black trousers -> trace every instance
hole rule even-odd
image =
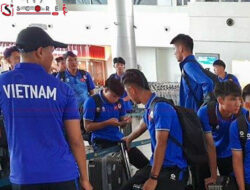
[[[160,173],[159,176],[158,183],[156,189],[157,190],[168,190],[166,189],[173,190],[184,190],[187,181],[188,175],[186,170],[184,171],[180,170],[178,167],[174,167],[172,168],[163,168]],[[136,174],[122,187],[118,190],[132,190],[134,184],[144,184],[149,178],[151,172],[151,168],[152,168],[149,164],[142,169],[136,172]]]
[[[210,171],[209,164],[203,164],[205,165],[201,165],[191,166],[192,179],[194,188],[194,190],[201,190],[205,189],[205,187],[204,180],[209,177],[211,176]],[[232,157],[228,157],[226,158],[218,158],[217,160],[217,164],[220,175],[221,176],[228,176],[232,175],[233,171],[232,161]]]
[[[138,169],[141,169],[145,166],[149,164],[149,160],[147,158],[140,150],[135,147],[132,147],[128,152],[129,162]],[[119,143],[118,142],[114,142],[106,140],[101,139],[97,139],[93,142],[93,146],[95,150],[99,150],[107,148],[114,146],[115,146]]]
[[[62,182],[54,183],[34,184],[26,184],[24,185],[12,184],[12,190],[79,190],[81,189],[80,186],[78,179],[74,180]]]

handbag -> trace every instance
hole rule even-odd
[[[238,186],[236,180],[234,176],[219,176],[217,179],[216,184],[212,184],[208,186],[208,190],[238,190]]]

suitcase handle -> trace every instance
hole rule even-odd
[[[123,140],[120,144],[122,158],[124,163],[125,168],[127,177],[127,179],[130,179],[131,178],[131,174],[128,158],[128,154],[126,150],[125,142]]]

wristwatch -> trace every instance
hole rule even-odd
[[[151,174],[150,177],[151,178],[149,179],[158,180],[158,176]]]

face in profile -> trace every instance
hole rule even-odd
[[[237,114],[239,112],[241,104],[242,104],[242,100],[241,97],[238,97],[231,95],[225,97],[220,99],[219,102],[221,105],[223,109],[224,110],[229,113],[233,114]]]
[[[183,57],[181,51],[182,50],[182,46],[180,45],[174,44],[175,49],[175,53],[174,53],[178,62],[182,62],[183,61]]]
[[[225,71],[225,70],[223,66],[215,65],[214,67],[214,71],[217,76],[222,75]]]
[[[136,104],[140,104],[141,103],[138,97],[139,96],[137,92],[136,93],[136,88],[132,86],[128,85],[124,85],[126,91],[130,99]]]
[[[249,95],[245,97],[244,105],[244,109],[245,108],[250,111],[250,95]]]
[[[54,48],[53,46],[49,46],[45,48],[42,48],[42,56],[41,61],[45,67],[46,70],[49,71],[51,67],[53,60],[53,54]]]
[[[17,51],[15,51],[11,53],[11,56],[6,59],[9,64],[10,64],[12,68],[17,64],[20,63],[20,53]]]

